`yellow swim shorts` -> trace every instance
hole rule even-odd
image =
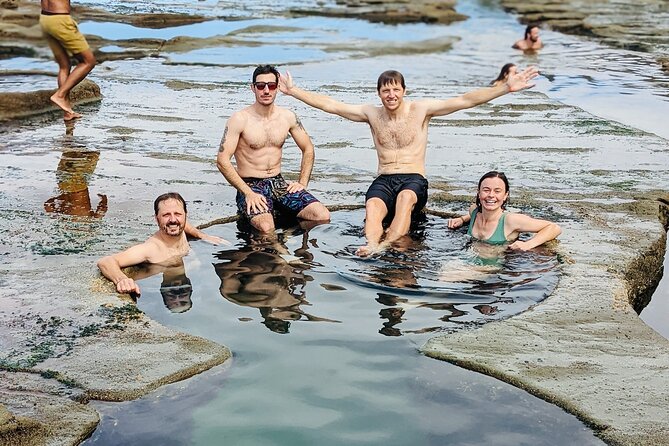
[[[78,54],[88,49],[89,46],[85,38],[80,32],[76,22],[72,19],[70,15],[63,14],[53,15],[46,15],[42,14],[39,21],[40,25],[49,45],[54,53],[64,48],[70,56]]]

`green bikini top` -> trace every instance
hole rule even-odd
[[[467,233],[470,236],[482,242],[495,245],[500,245],[508,242],[505,236],[504,231],[504,224],[505,220],[506,212],[503,213],[500,218],[497,226],[493,234],[489,238],[485,240],[477,239],[472,235],[472,230],[478,211],[479,210],[475,208],[470,215],[471,216]]]

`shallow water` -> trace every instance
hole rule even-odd
[[[643,309],[639,315],[642,320],[662,336],[669,339],[669,256],[665,250],[664,265],[664,273],[660,282],[649,304]],[[665,248],[669,250],[669,242]]]
[[[523,28],[491,2],[459,1],[458,10],[471,16],[469,20],[451,25],[379,25],[356,20],[289,17],[283,12],[295,2],[269,5],[265,2],[117,2],[85,1],[121,12],[166,11],[196,13],[218,18],[201,24],[154,30],[110,23],[81,23],[83,31],[110,37],[226,37],[197,48],[171,48],[151,58],[104,62],[89,77],[101,86],[104,97],[100,104],[82,106],[86,118],[66,128],[56,113],[0,126],[0,226],[7,236],[0,241],[0,260],[8,272],[51,267],[54,258],[76,259],[90,273],[97,258],[142,240],[155,230],[151,206],[156,195],[176,189],[188,199],[190,222],[197,224],[235,213],[234,194],[213,164],[225,123],[231,113],[250,103],[249,77],[255,63],[272,62],[291,70],[298,84],[346,101],[377,103],[374,81],[382,69],[397,68],[408,78],[409,98],[448,97],[488,84],[505,61],[539,65],[544,73],[533,90],[500,98],[489,104],[431,121],[427,173],[431,183],[429,207],[462,213],[468,203],[442,203],[435,199],[445,184],[456,194],[471,196],[479,175],[490,169],[504,170],[513,183],[512,200],[527,191],[546,205],[519,210],[565,222],[580,217],[560,204],[569,202],[624,204],[652,190],[669,190],[666,78],[650,55],[609,48],[580,38],[544,31],[545,51],[529,57],[509,48]],[[235,351],[235,361],[220,375],[204,376],[132,403],[103,405],[104,422],[90,441],[113,445],[127,432],[124,443],[144,443],[161,434],[160,442],[207,444],[231,431],[241,443],[258,443],[255,439],[299,437],[306,443],[320,434],[333,444],[390,441],[384,427],[398,425],[426,443],[547,444],[558,435],[577,445],[598,441],[570,415],[502,383],[416,354],[428,331],[475,324],[526,309],[535,302],[531,298],[519,309],[495,295],[480,296],[481,282],[446,289],[436,278],[442,271],[427,249],[360,263],[351,258],[349,249],[308,248],[318,261],[298,273],[296,292],[308,291],[306,304],[281,315],[299,320],[264,317],[259,308],[224,299],[212,267],[212,248],[197,242],[185,268],[208,271],[210,279],[194,282],[193,307],[185,313],[170,313],[161,301],[159,276],[147,279],[139,306],[164,324],[217,340]],[[316,163],[309,189],[327,204],[360,204],[376,170],[376,158],[368,128],[317,111],[281,95],[278,104],[295,109],[316,144]],[[17,58],[0,61],[0,69],[56,70],[49,59]],[[288,140],[282,166],[288,176],[299,169],[299,150]],[[358,216],[344,246],[362,244]],[[467,294],[468,303],[449,301],[440,306],[445,291]],[[73,167],[62,160],[96,156],[96,162]],[[431,240],[427,246],[453,244],[457,252],[465,241]],[[323,358],[340,360],[337,367],[317,368]],[[291,257],[295,255],[300,236],[286,241]],[[171,420],[164,436],[153,428],[164,419]],[[63,180],[68,171],[73,183],[86,185],[73,191]],[[456,258],[447,271],[457,271],[468,258]],[[347,295],[350,289],[377,296],[370,299]],[[43,288],[45,294],[60,282],[50,276]],[[476,305],[498,306],[497,314],[480,311]],[[367,418],[367,404],[385,409]],[[398,428],[399,444],[409,443],[408,434]],[[392,272],[390,287],[387,265],[408,264]],[[126,48],[125,43],[106,47],[111,52]],[[109,200],[104,213],[100,207],[102,194]],[[351,438],[338,436],[345,425]],[[234,408],[222,420],[216,413]],[[180,304],[178,289],[173,292],[175,305]],[[358,327],[342,333],[342,324]],[[221,16],[239,19],[223,23]],[[288,326],[289,335],[276,333]]]
[[[296,229],[279,233],[278,241],[250,240],[245,236],[235,237],[236,224],[209,228],[209,232],[237,242],[231,247],[213,247],[202,242],[193,242],[193,252],[184,259],[184,267],[139,281],[144,292],[137,305],[154,320],[226,344],[234,351],[234,361],[222,370],[194,380],[186,389],[177,385],[130,404],[95,404],[104,414],[100,427],[85,444],[141,444],[148,441],[164,444],[213,444],[224,440],[233,444],[492,444],[550,444],[557,435],[570,444],[602,444],[577,421],[533,397],[512,391],[509,385],[419,356],[416,348],[434,331],[467,327],[510,316],[545,298],[557,281],[554,255],[504,256],[485,276],[455,283],[417,287],[417,273],[436,269],[444,259],[453,259],[452,250],[462,252],[467,237],[460,231],[447,231],[444,218],[431,218],[394,259],[360,260],[349,253],[360,239],[362,211],[351,212],[337,211],[329,224],[317,226],[306,232]],[[145,431],[154,419],[171,419],[159,430]],[[383,282],[373,287],[363,282],[369,273]]]

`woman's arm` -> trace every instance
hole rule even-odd
[[[475,208],[475,204],[472,204],[469,209],[468,213],[458,217],[452,218],[448,220],[448,229],[456,229],[461,227],[469,222],[471,218],[471,214]]]
[[[510,249],[526,251],[531,249],[555,238],[560,235],[562,231],[560,227],[556,224],[547,220],[537,219],[531,217],[523,214],[513,213],[509,213],[506,218],[506,224],[509,225],[510,232],[531,232],[536,234],[533,237],[526,241],[517,240],[509,246]]]

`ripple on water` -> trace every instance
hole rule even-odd
[[[176,312],[173,307],[189,308],[202,298],[192,295],[196,289],[216,289],[223,299],[211,304],[208,311],[234,324],[259,314],[259,322],[276,333],[288,333],[302,322],[342,323],[364,332],[375,331],[387,336],[424,333],[483,323],[508,317],[526,310],[550,295],[559,279],[557,255],[547,250],[524,253],[507,253],[503,249],[472,245],[463,231],[448,231],[445,218],[430,216],[413,231],[400,250],[392,250],[369,259],[360,258],[353,253],[362,242],[362,223],[365,211],[334,211],[331,223],[317,226],[307,230],[298,227],[279,231],[276,238],[252,236],[236,229],[235,223],[212,227],[208,230],[229,239],[237,238],[236,246],[213,249],[196,244],[197,260],[187,257],[180,271],[164,272],[160,287],[164,308],[158,311]],[[165,296],[169,288],[182,296]],[[188,290],[181,288],[185,282],[189,284]],[[154,281],[149,287],[158,288]]]

